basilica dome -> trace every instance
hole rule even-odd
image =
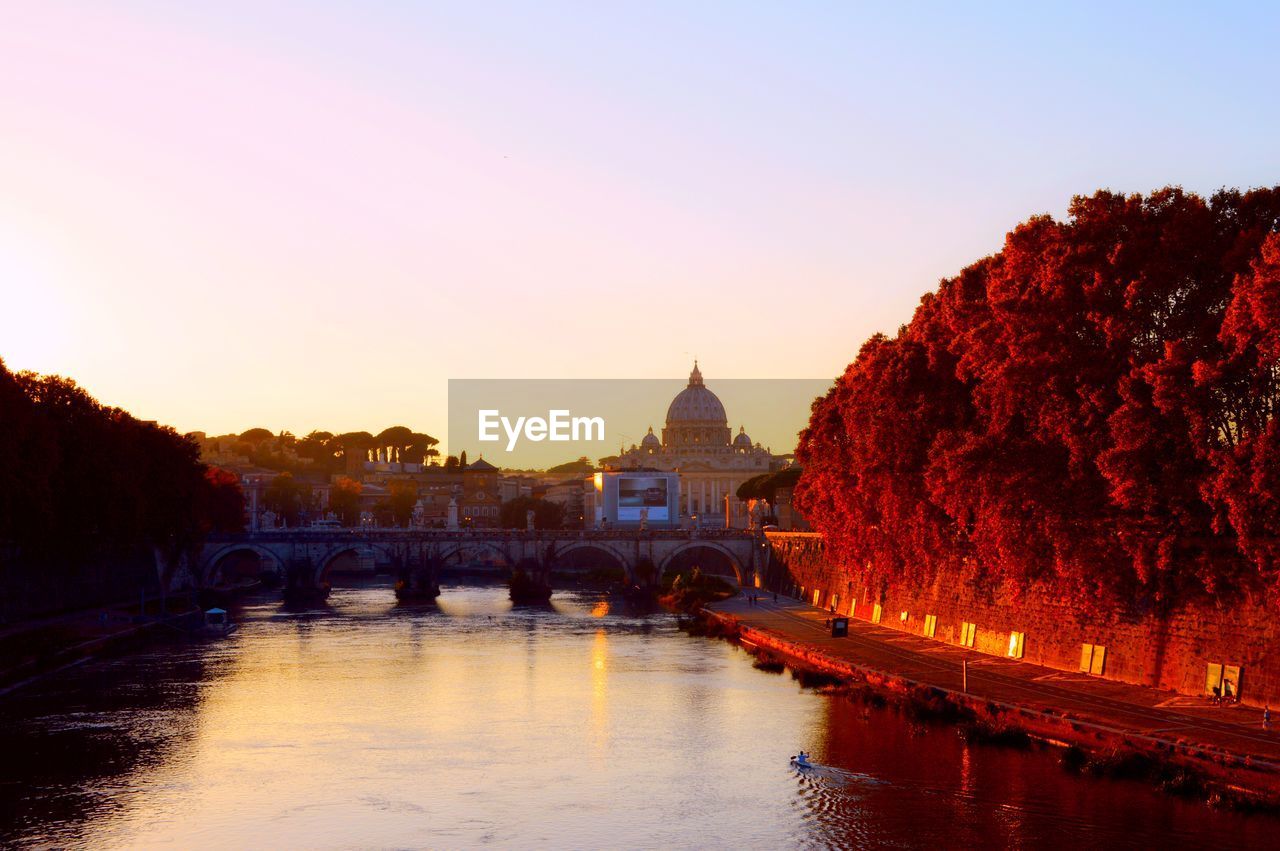
[[[658,437],[654,433],[651,426],[642,440],[640,445],[642,449],[656,450],[661,448],[661,443]]]
[[[723,427],[727,426],[727,416],[722,403],[714,393],[704,386],[702,376],[695,362],[688,384],[671,402],[666,415],[666,422],[668,426],[690,423],[709,424]]]
[[[740,432],[734,439],[733,444],[735,448],[744,449],[750,449],[753,445],[750,437],[745,432],[745,427],[740,425]]]

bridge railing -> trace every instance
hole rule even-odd
[[[658,529],[654,530],[624,529],[592,530],[465,529],[453,530],[368,527],[313,528],[300,527],[250,531],[240,533],[211,535],[208,542],[232,541],[331,540],[335,539],[429,541],[501,540],[514,541],[543,540],[575,541],[580,540],[602,541],[613,540],[716,540],[753,538],[758,533],[739,529]]]

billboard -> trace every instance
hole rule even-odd
[[[624,522],[637,522],[641,520],[643,511],[647,510],[647,517],[649,521],[664,522],[669,521],[668,477],[648,476],[641,474],[622,474],[617,477],[618,494],[617,509],[617,520]]]

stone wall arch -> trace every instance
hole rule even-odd
[[[716,575],[731,576],[741,585],[745,582],[748,571],[739,558],[732,550],[712,540],[696,539],[686,543],[682,543],[666,555],[659,563],[659,572],[661,576],[671,567],[677,565],[683,560],[687,560],[689,555],[699,550],[708,550],[714,552],[723,557],[731,569],[732,575],[703,567],[704,572]]]
[[[250,543],[234,543],[222,547],[206,558],[200,573],[200,587],[211,587],[220,579],[224,578],[221,574],[229,558],[242,553],[252,553],[258,557],[262,571],[273,571],[282,575],[284,568],[284,561],[270,548]]]

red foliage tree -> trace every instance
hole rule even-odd
[[[202,490],[202,498],[199,512],[202,522],[201,527],[203,532],[236,532],[243,531],[245,524],[243,490],[235,473],[218,467],[207,467],[205,474],[205,486]]]
[[[1043,582],[1083,600],[1142,600],[1166,606],[1191,595],[1276,583],[1280,514],[1280,436],[1274,418],[1280,387],[1280,190],[1220,193],[1208,200],[1171,187],[1146,197],[1105,192],[1074,200],[1066,222],[1034,217],[1010,233],[1002,251],[971,266],[924,297],[911,322],[892,338],[875,336],[815,408],[797,454],[805,469],[796,497],[837,558],[886,582],[923,581],[942,573],[1017,589]]]

